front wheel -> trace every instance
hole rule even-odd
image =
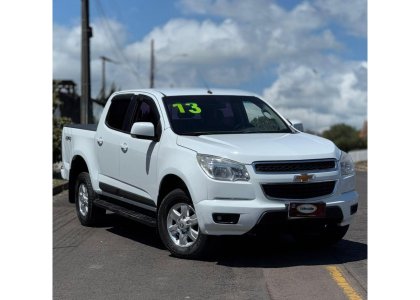
[[[167,195],[163,199],[158,212],[158,230],[162,241],[166,247],[174,256],[184,258],[192,258],[200,256],[203,253],[208,237],[204,234],[200,232],[197,216],[192,202],[189,196],[181,189],[175,189]]]
[[[340,241],[344,237],[347,232],[349,228],[349,225],[344,226],[332,225],[328,226],[327,225],[326,231],[323,236],[324,242],[326,244],[334,244]]]

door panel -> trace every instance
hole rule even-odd
[[[137,189],[139,194],[145,197],[152,198],[156,194],[158,189],[157,176],[157,155],[160,144],[153,141],[128,137],[126,141],[128,149],[126,153],[121,152],[120,157],[120,178],[123,183],[128,185]]]
[[[133,102],[134,104],[133,94],[126,94],[122,95],[118,95],[109,100],[111,103],[104,124],[99,125],[96,133],[94,142],[99,165],[99,178],[104,176],[118,180],[119,178],[119,164],[121,149],[121,145],[125,137],[129,135],[126,129],[126,120],[130,119],[133,111]]]
[[[127,146],[127,152],[120,152],[120,177],[122,182],[137,189],[139,194],[154,199],[157,193],[159,187],[157,181],[157,158],[160,142],[139,138],[135,138],[128,135],[123,141]],[[155,102],[150,98],[139,95],[132,123],[137,122],[152,122],[155,126],[155,131],[159,134],[161,126],[160,123],[160,117]]]
[[[124,134],[114,130],[107,128],[103,128],[103,130],[97,132],[95,140],[95,146],[97,151],[97,155],[99,163],[99,175],[117,179],[119,178],[119,158],[121,150],[120,145],[122,142]]]

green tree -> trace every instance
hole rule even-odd
[[[270,119],[266,117],[262,116],[252,119],[250,123],[255,127],[259,129],[260,130],[274,131],[278,129],[278,125],[276,123],[274,119]]]
[[[71,119],[67,117],[61,117],[59,118],[53,118],[53,162],[57,162],[61,161],[61,141],[62,129],[64,125],[72,123]]]
[[[109,91],[106,95],[105,93],[105,97],[103,99],[103,94],[102,89],[103,91],[102,87],[101,90],[99,91],[99,95],[96,97],[98,98],[93,100],[93,101],[102,106],[105,107],[106,104],[110,96],[115,92],[121,90],[119,87],[118,89],[113,81],[111,84],[111,86]]]
[[[52,101],[53,107],[53,148],[53,163],[61,161],[61,139],[62,129],[64,125],[72,123],[71,119],[67,117],[57,117],[59,118],[54,117],[54,112],[55,110],[61,103],[59,99],[59,92],[57,89],[57,85],[53,83],[53,91],[52,95],[53,97]]]
[[[332,141],[342,150],[347,152],[351,150],[362,149],[367,149],[367,143],[359,137],[359,133],[354,127],[341,123],[343,124],[337,124],[332,126],[327,130],[322,133],[322,136]]]

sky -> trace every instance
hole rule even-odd
[[[150,56],[150,41],[154,39],[156,64],[155,87],[200,87],[237,88],[257,93],[270,103],[286,118],[302,120],[305,129],[321,132],[338,123],[345,123],[360,129],[367,118],[367,4],[365,0],[344,1],[340,0],[285,1],[263,0],[156,0],[152,1],[140,0],[90,0],[90,19],[93,35],[91,42],[91,61],[92,97],[97,97],[101,86],[101,65],[100,56],[106,56],[118,63],[107,63],[106,74],[108,88],[112,81],[119,89],[149,88]],[[74,79],[80,91],[80,1],[67,1],[53,0],[53,79]]]

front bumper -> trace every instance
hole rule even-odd
[[[263,216],[270,212],[283,212],[283,216],[287,216],[289,201],[270,200],[263,197],[257,197],[256,199],[250,200],[204,200],[194,204],[196,209],[201,232],[210,235],[242,235],[252,230],[263,218]],[[325,202],[327,207],[327,212],[326,222],[333,221],[342,226],[350,224],[354,214],[351,213],[351,207],[358,203],[358,195],[356,191],[351,191],[344,193],[330,196],[324,199],[317,199],[316,201],[306,200],[292,201],[302,203]],[[240,214],[237,224],[224,224],[216,223],[213,218],[213,213],[225,213]],[[334,211],[341,210],[342,216],[337,217],[337,213],[328,213]]]

